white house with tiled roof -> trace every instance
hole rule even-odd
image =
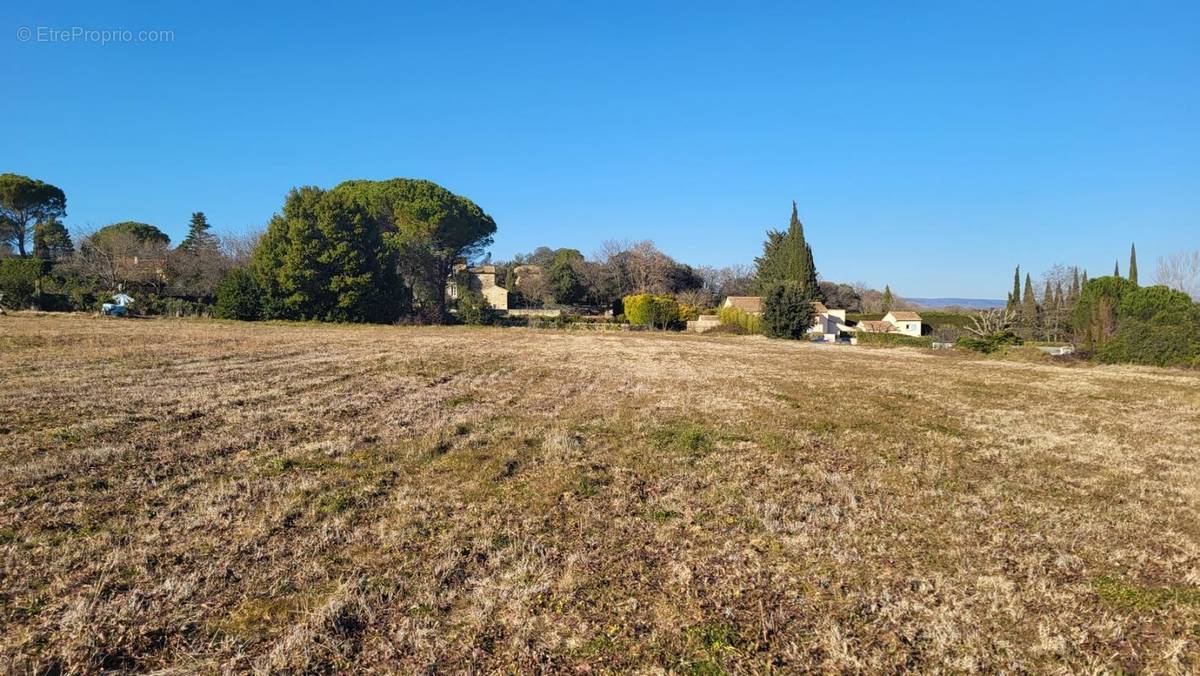
[[[922,318],[918,313],[910,311],[890,311],[881,320],[893,324],[895,332],[911,336],[921,337],[922,323]]]
[[[846,324],[846,311],[842,309],[830,309],[820,302],[812,302],[813,310],[812,325],[807,332],[813,336],[821,336],[826,342],[835,342],[839,333],[851,333],[854,329]]]

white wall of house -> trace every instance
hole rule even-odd
[[[813,324],[807,332],[814,335],[818,334],[822,335],[824,340],[830,342],[834,342],[839,332],[844,327],[845,317],[845,309],[830,309],[826,311],[814,314],[813,319]]]
[[[889,312],[883,317],[883,321],[887,321],[893,324],[896,328],[896,332],[906,335],[919,337],[921,333],[922,320],[918,319],[897,319],[893,313]]]

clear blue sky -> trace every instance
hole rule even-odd
[[[310,7],[302,3],[4,3],[0,55],[7,77],[0,113],[0,169],[42,178],[65,188],[73,230],[129,219],[155,223],[178,241],[192,211],[204,210],[219,229],[261,228],[293,185],[330,186],[349,178],[427,177],[477,201],[500,225],[493,252],[498,259],[545,244],[594,251],[605,238],[650,239],[683,262],[717,265],[751,262],[768,227],[783,227],[796,199],[824,279],[890,284],[901,295],[1004,297],[1015,263],[1036,272],[1055,262],[1078,263],[1105,274],[1135,239],[1144,276],[1162,253],[1200,247],[1200,3],[1196,2],[656,3],[601,2],[399,3],[389,9],[343,2]],[[172,31],[173,43],[108,44],[20,41],[21,26]]]

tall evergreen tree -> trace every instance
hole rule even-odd
[[[1085,268],[1081,277],[1080,292],[1077,296],[1077,298],[1082,295],[1082,290],[1086,285],[1088,281],[1088,274]]]
[[[758,289],[759,293],[764,293],[778,283],[788,281],[797,282],[810,290],[815,298],[820,297],[816,271],[811,248],[805,240],[803,226],[798,217],[797,205],[793,201],[793,208],[788,229],[784,232],[772,230],[767,233],[767,238],[763,246],[763,255],[755,259]]]
[[[1114,269],[1113,276],[1116,277],[1120,278],[1119,265],[1119,261],[1115,261],[1114,264]]]
[[[886,314],[891,311],[894,302],[894,298],[889,285],[885,285],[885,289],[882,295],[881,304],[882,312]]]
[[[211,228],[203,212],[194,212],[192,215],[187,236],[179,245],[179,249],[193,253],[216,245],[216,237],[209,232]]]
[[[1020,309],[1021,323],[1027,334],[1031,337],[1036,335],[1038,328],[1038,306],[1032,283],[1031,277],[1027,272],[1025,281],[1024,293]]]
[[[1128,271],[1128,278],[1134,285],[1138,285],[1138,273],[1136,257],[1136,249],[1135,244],[1131,244],[1130,261]]]
[[[1077,266],[1072,268],[1072,280],[1071,285],[1066,297],[1067,304],[1073,304],[1078,297],[1081,289],[1080,274],[1079,268]]]
[[[1011,312],[1015,313],[1018,309],[1018,305],[1021,299],[1020,274],[1020,267],[1019,265],[1014,269],[1013,287],[1008,297],[1008,303],[1006,309]]]
[[[1043,289],[1040,309],[1042,332],[1043,337],[1048,338],[1050,333],[1053,329],[1056,312],[1056,308],[1054,302],[1054,289],[1049,279],[1047,279]]]

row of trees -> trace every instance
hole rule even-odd
[[[695,268],[677,261],[661,251],[650,241],[632,242],[609,240],[588,259],[577,249],[540,247],[527,254],[518,254],[511,259],[496,263],[498,280],[510,291],[510,305],[529,307],[575,306],[612,307],[625,296],[641,293],[676,296],[683,302],[710,307],[721,294],[749,288],[748,272],[743,268]]]
[[[1020,265],[1015,268],[1012,291],[1008,295],[1006,310],[1012,317],[1016,333],[1025,340],[1062,341],[1071,340],[1074,335],[1073,313],[1082,292],[1088,281],[1088,273],[1077,266],[1068,266],[1057,264],[1041,275],[1042,288],[1039,295],[1036,291],[1032,277],[1026,273],[1022,292]],[[1136,286],[1138,282],[1138,270],[1135,244],[1131,244],[1128,280]],[[1120,279],[1120,266],[1118,261],[1114,266],[1113,276]]]
[[[1122,277],[1119,262],[1114,265],[1113,275],[1089,279],[1087,271],[1075,266],[1056,265],[1042,275],[1042,291],[1036,294],[1032,277],[1026,273],[1022,291],[1020,269],[1015,270],[1013,285],[1005,312],[991,315],[987,331],[976,331],[979,345],[992,345],[1007,341],[1007,335],[1026,340],[1071,341],[1101,361],[1142,363],[1161,365],[1200,365],[1200,307],[1193,300],[1200,291],[1194,284],[1200,280],[1200,251],[1193,256],[1182,254],[1159,260],[1156,286],[1144,287],[1139,286],[1136,246],[1131,244],[1127,274]]]
[[[132,221],[116,223],[73,238],[61,219],[66,215],[66,195],[61,188],[36,179],[14,174],[0,175],[0,260],[0,293],[5,304],[14,307],[33,305],[50,309],[92,309],[119,288],[149,295],[146,305],[152,305],[161,297],[184,299],[202,308],[213,301],[219,280],[230,269],[248,261],[249,240],[240,237],[220,238],[213,234],[203,213],[193,213],[188,236],[178,247],[171,249],[169,237],[153,225]]]
[[[455,261],[480,258],[496,230],[495,222],[474,203],[426,180],[350,181],[328,190],[308,187],[293,190],[261,236],[217,237],[202,211],[193,214],[186,237],[175,248],[161,228],[135,220],[116,223],[73,239],[61,220],[66,214],[66,196],[60,188],[31,178],[8,174],[0,176],[0,236],[13,255],[44,262],[13,269],[24,285],[10,284],[6,304],[39,303],[60,309],[92,309],[119,288],[138,295],[142,310],[156,299],[187,301],[199,312],[215,307],[218,314],[237,317],[391,322],[416,313],[429,322],[448,319],[445,287]],[[588,260],[578,250],[542,248],[497,264],[499,278],[510,291],[514,306],[583,305],[620,308],[622,298],[639,294],[674,298],[686,314],[715,307],[728,295],[766,294],[780,285],[793,285],[786,298],[822,299],[853,311],[864,309],[864,296],[885,309],[891,301],[890,289],[882,293],[863,287],[819,281],[795,206],[787,230],[770,232],[755,266],[695,267],[676,261],[649,242],[608,241]]]
[[[83,235],[75,243],[59,219],[65,215],[66,197],[60,189],[36,180],[9,174],[0,177],[0,230],[9,259],[0,263],[0,294],[9,306],[37,305],[54,309],[93,309],[119,288],[137,295],[139,311],[169,302],[203,313],[215,307],[217,314],[245,319],[271,318],[390,322],[418,312],[433,322],[447,319],[445,285],[456,259],[476,257],[490,244],[496,223],[475,204],[430,182],[401,179],[380,182],[350,181],[329,190],[309,187],[293,190],[262,236],[216,237],[203,213],[194,213],[186,237],[172,249],[169,237],[154,225],[133,221],[117,223]]]
[[[1023,288],[1020,265],[1015,269],[1012,290],[1008,296],[1006,311],[1012,318],[1012,324],[1016,333],[1025,340],[1068,341],[1077,339],[1074,312],[1083,291],[1089,281],[1088,272],[1076,266],[1056,264],[1040,276],[1040,291],[1029,273],[1025,274]],[[1188,275],[1188,257],[1181,255],[1159,261],[1158,283],[1187,293],[1189,279],[1200,280],[1200,251],[1195,256],[1194,275]],[[1114,263],[1113,278],[1123,279],[1138,287],[1138,267],[1136,245],[1131,243],[1127,276],[1122,277],[1119,262]]]

